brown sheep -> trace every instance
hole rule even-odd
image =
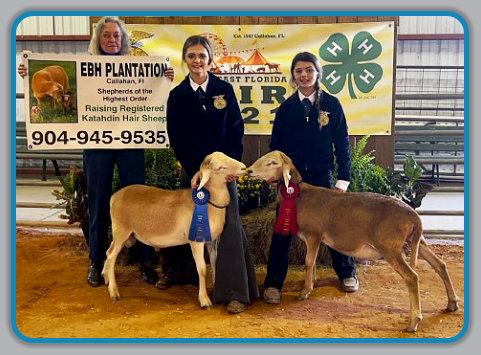
[[[313,186],[303,182],[299,173],[288,156],[280,151],[272,151],[258,159],[248,170],[249,177],[262,179],[269,182],[280,181],[287,185],[289,181],[299,184],[300,191],[296,201],[296,206],[298,229],[297,236],[306,243],[307,250],[306,259],[306,274],[304,286],[299,295],[298,299],[307,299],[312,291],[315,278],[315,262],[321,241],[341,253],[362,259],[375,260],[383,257],[405,281],[409,292],[411,306],[410,319],[406,331],[415,332],[419,323],[422,319],[420,300],[418,275],[414,270],[418,253],[431,265],[444,282],[448,300],[447,311],[454,311],[458,309],[459,298],[456,294],[444,262],[431,251],[422,235],[422,225],[420,217],[413,209],[403,202],[394,198],[374,193],[360,192],[339,193],[327,188]],[[403,257],[403,248],[406,244],[411,246],[410,266]]]
[[[55,65],[45,67],[45,68],[34,73],[32,80],[32,85],[33,95],[37,100],[39,108],[42,108],[42,100],[47,97],[53,98],[53,104],[57,105],[61,103],[63,99],[64,92],[68,90],[69,86],[69,79],[64,69],[61,66]]]

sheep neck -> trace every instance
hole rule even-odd
[[[226,183],[224,182],[220,183],[215,181],[209,181],[205,186],[210,193],[211,198],[208,204],[218,210],[221,209],[223,210],[230,202],[230,198]]]

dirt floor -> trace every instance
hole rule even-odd
[[[16,257],[16,322],[18,329],[24,336],[34,338],[448,338],[456,336],[463,328],[464,318],[464,250],[462,246],[433,245],[433,250],[446,262],[457,293],[461,299],[459,311],[446,314],[447,297],[441,280],[423,259],[418,262],[423,319],[416,334],[402,332],[408,321],[409,300],[406,287],[400,276],[394,272],[386,262],[378,261],[371,265],[358,265],[360,288],[355,294],[345,294],[339,290],[339,282],[330,268],[318,268],[316,286],[309,300],[299,302],[296,297],[304,276],[301,267],[291,268],[284,289],[281,305],[268,305],[259,299],[254,301],[245,312],[237,315],[228,314],[222,305],[217,305],[211,310],[201,310],[197,302],[197,286],[177,286],[161,291],[142,281],[136,266],[118,265],[115,269],[122,299],[114,304],[110,301],[106,287],[91,288],[87,283],[88,255],[82,234],[51,233],[17,230]],[[257,266],[257,276],[260,287],[265,275],[265,266]],[[208,292],[213,292],[210,282]]]

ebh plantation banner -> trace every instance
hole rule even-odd
[[[266,135],[270,134],[276,109],[294,91],[289,84],[291,60],[298,52],[307,51],[317,55],[320,59],[323,70],[322,84],[325,90],[339,98],[344,108],[351,135],[391,135],[393,80],[394,31],[394,22],[290,25],[140,25],[129,24],[127,28],[131,36],[132,54],[142,56],[167,56],[175,70],[174,86],[180,83],[189,72],[181,60],[182,46],[187,37],[200,34],[208,38],[214,48],[214,60],[210,70],[218,76],[233,85],[237,96],[244,121],[246,134],[255,134]]]
[[[171,82],[164,74],[169,65],[167,58],[159,57],[105,56],[46,54],[23,52],[23,60],[28,70],[28,76],[24,79],[25,93],[27,143],[29,149],[72,149],[95,148],[164,148],[168,146],[166,127],[166,104]]]

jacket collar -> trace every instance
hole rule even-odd
[[[286,102],[291,105],[297,105],[300,107],[302,104],[298,90],[291,95],[291,96],[286,99]],[[325,90],[321,90],[321,106],[323,102],[323,99],[322,99],[325,94]]]
[[[214,89],[215,88],[220,87],[223,82],[223,81],[213,74],[209,72],[208,84],[206,92],[207,93]],[[188,74],[184,79],[179,85],[182,94],[188,94],[192,93],[192,88],[190,82],[190,78]]]
[[[200,86],[205,93],[207,90],[208,85],[209,81],[209,77],[207,74],[207,77],[205,81],[200,85],[194,82],[190,76],[191,75],[188,75],[189,81],[191,86],[194,91],[198,91],[197,90]]]

